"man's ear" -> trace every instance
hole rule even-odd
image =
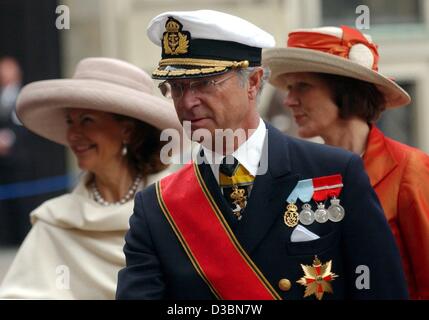
[[[262,68],[258,68],[249,76],[248,83],[248,96],[249,100],[256,100],[257,94],[262,84],[262,80],[264,72]]]

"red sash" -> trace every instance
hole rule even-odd
[[[156,186],[158,201],[163,212],[196,270],[218,299],[237,300],[269,300],[281,298],[243,249],[233,234],[208,190],[196,164],[187,164],[180,171],[161,180]]]

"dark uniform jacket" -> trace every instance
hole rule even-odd
[[[305,287],[297,282],[304,274],[301,264],[311,265],[316,255],[323,264],[332,259],[332,270],[338,277],[331,281],[333,293],[325,293],[322,299],[401,299],[407,297],[406,285],[397,248],[376,195],[364,171],[360,157],[341,149],[308,142],[286,136],[268,124],[268,171],[262,175],[257,175],[242,220],[236,221],[222,194],[209,164],[200,164],[199,169],[213,197],[242,247],[283,299],[303,299]],[[125,252],[127,265],[118,274],[117,299],[215,299],[209,287],[197,273],[161,210],[157,200],[155,186],[153,185],[136,195],[134,213],[130,219],[130,229],[126,236]],[[345,209],[345,218],[339,222],[313,223],[305,227],[321,238],[304,242],[291,242],[292,228],[286,226],[283,219],[287,198],[299,180],[314,178],[341,173],[344,186],[340,194],[341,204]],[[278,284],[281,279],[290,279],[291,289],[282,292]],[[365,281],[360,278],[362,271],[369,277]],[[188,198],[188,205],[193,207],[193,200]],[[177,189],[184,189],[187,185],[178,185]],[[312,295],[304,299],[313,300],[316,296]]]

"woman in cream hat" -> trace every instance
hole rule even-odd
[[[393,81],[378,72],[378,57],[377,45],[372,42],[371,38],[355,29],[344,26],[297,30],[289,34],[286,48],[267,49],[263,55],[263,63],[270,67],[272,73],[270,83],[289,92],[283,104],[291,109],[299,128],[298,134],[303,137],[321,136],[327,144],[344,148],[361,155],[372,185],[379,198],[400,250],[409,288],[410,297],[415,298],[429,299],[429,274],[426,267],[429,263],[429,190],[426,186],[429,180],[429,157],[422,152],[386,137],[374,124],[382,112],[387,108],[393,108],[407,105],[410,101],[409,95]]]
[[[85,172],[73,192],[47,201],[31,213],[32,228],[19,250],[15,259],[0,288],[0,298],[70,299],[113,299],[115,294],[117,273],[125,264],[123,250],[124,236],[129,227],[128,220],[133,211],[134,194],[147,184],[148,175],[162,171],[167,166],[160,161],[160,151],[163,145],[160,141],[160,130],[167,128],[180,128],[173,105],[153,94],[153,82],[147,74],[135,66],[120,60],[105,58],[87,58],[80,62],[72,79],[61,79],[33,82],[22,89],[17,104],[17,114],[24,125],[34,132],[46,138],[68,146],[76,156],[79,167]]]

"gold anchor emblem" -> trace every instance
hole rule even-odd
[[[298,217],[298,207],[293,203],[289,203],[284,214],[284,223],[289,227],[295,227],[298,223],[299,218]]]
[[[166,30],[163,35],[163,43],[164,53],[168,55],[174,55],[185,54],[188,52],[190,33],[186,31],[182,31],[182,24],[178,21],[171,17],[167,21],[165,26]]]

